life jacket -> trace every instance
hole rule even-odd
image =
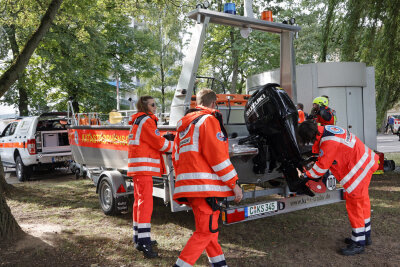
[[[147,114],[142,111],[131,116],[129,123],[132,127],[129,134],[128,157],[128,176],[143,175],[156,176],[160,176],[162,172],[163,164],[161,156],[163,152],[172,152],[172,146],[173,142],[167,140],[161,136],[159,131],[157,128],[157,122],[158,120],[156,116],[152,114]]]
[[[335,123],[335,117],[332,111],[333,110],[328,107],[324,106],[320,106],[320,109],[316,116],[316,122],[320,124],[321,126],[330,125],[334,125]]]
[[[298,124],[299,124],[305,121],[305,115],[304,110],[303,112],[300,108],[298,111]]]
[[[222,115],[216,110],[197,105],[197,110],[186,115],[177,123],[177,134],[174,141],[173,154],[174,167],[176,178],[174,194],[173,199],[180,204],[187,203],[187,197],[224,197],[233,196],[233,189],[238,178],[237,174],[230,160],[227,134],[222,125]],[[221,118],[221,123],[217,118]]]
[[[337,126],[329,125],[327,126],[318,126],[319,135],[313,145],[312,152],[319,155],[317,160],[314,165],[310,170],[306,171],[306,175],[311,178],[318,178],[324,175],[329,169],[335,177],[345,189],[347,193],[353,192],[357,193],[357,189],[363,187],[363,179],[377,170],[378,166],[379,157],[356,136],[346,130]]]

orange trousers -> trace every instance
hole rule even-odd
[[[212,229],[214,230],[218,228],[218,218],[221,211],[213,211],[204,198],[188,198],[188,202],[194,213],[195,223],[196,230],[190,238],[181,253],[175,265],[173,266],[193,266],[205,249],[207,254],[207,255],[212,266],[226,266],[225,258],[220,245],[218,242],[218,232],[212,233],[209,228],[210,220],[210,215],[212,215]]]
[[[364,246],[366,237],[370,238],[371,229],[370,222],[371,212],[371,208],[369,194],[368,190],[370,182],[372,175],[372,173],[367,174],[363,180],[351,194],[345,193],[346,207],[350,223],[352,228],[352,232],[351,239],[359,245]]]
[[[151,218],[153,210],[153,183],[152,176],[137,176],[133,177],[134,187],[134,193],[133,216],[133,222],[134,238],[133,236],[134,243],[139,244],[145,245],[151,242],[150,236],[151,224]]]

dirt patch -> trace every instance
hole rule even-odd
[[[17,243],[3,245],[0,249],[0,266],[172,266],[194,229],[193,216],[191,212],[171,213],[169,206],[165,206],[162,201],[155,199],[152,223],[152,237],[159,242],[158,251],[161,257],[153,260],[145,259],[141,253],[135,250],[132,243],[132,220],[130,214],[113,217],[105,216],[100,209],[94,186],[90,180],[77,180],[72,176],[59,179],[23,183],[15,185],[18,189],[7,200],[14,215],[23,229],[28,235]],[[400,261],[398,252],[400,231],[398,224],[400,220],[400,176],[393,172],[388,174],[374,176],[370,188],[372,210],[372,236],[373,244],[367,248],[365,254],[349,257],[338,254],[338,250],[344,246],[343,239],[349,236],[351,231],[346,212],[344,203],[340,203],[314,208],[229,226],[220,226],[220,241],[229,266],[351,266],[355,265],[374,266],[398,266]],[[196,266],[209,266],[207,257],[203,254],[197,262]]]
[[[15,245],[15,250],[20,251],[26,249],[34,248],[38,248],[38,246],[45,245],[45,247],[50,246],[54,247],[56,244],[57,235],[61,232],[62,226],[58,225],[46,224],[20,224],[22,229],[27,235],[22,239],[18,241]],[[38,244],[38,240],[43,241]]]

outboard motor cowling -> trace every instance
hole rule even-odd
[[[250,98],[245,108],[245,122],[248,130],[253,140],[259,140],[256,143],[260,152],[258,156],[253,159],[254,165],[253,169],[255,173],[264,173],[266,166],[266,153],[265,144],[269,148],[271,161],[281,162],[280,169],[284,174],[290,190],[293,192],[313,194],[308,188],[303,180],[298,179],[297,168],[302,168],[302,159],[297,142],[296,134],[298,115],[297,109],[292,101],[285,91],[276,84],[269,83],[268,85],[259,86]]]

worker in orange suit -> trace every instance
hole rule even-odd
[[[334,125],[318,126],[314,121],[306,121],[299,125],[298,130],[299,142],[302,144],[313,142],[312,152],[318,155],[318,159],[310,170],[305,170],[304,177],[311,179],[317,179],[324,175],[329,169],[344,188],[345,190],[344,196],[346,201],[346,207],[352,230],[351,238],[346,238],[344,242],[349,245],[341,250],[343,255],[352,255],[363,253],[366,245],[372,244],[371,237],[371,209],[368,189],[372,175],[378,168],[378,164],[379,158],[376,154],[354,135],[346,130]]]
[[[227,133],[223,125],[222,116],[216,108],[216,94],[212,90],[204,89],[197,93],[196,99],[197,105],[195,109],[189,111],[177,124],[177,135],[175,139],[173,151],[173,159],[176,178],[173,199],[180,204],[188,204],[194,212],[196,230],[186,244],[174,266],[193,266],[205,249],[212,266],[226,266],[225,258],[218,240],[218,219],[220,211],[216,202],[216,198],[235,196],[234,202],[239,202],[243,196],[242,191],[237,183],[238,177],[229,157]]]
[[[303,112],[304,106],[302,103],[298,103],[296,107],[297,107],[298,111],[298,124],[299,124],[305,121],[305,116],[306,118],[304,111]]]
[[[132,127],[129,134],[128,157],[128,176],[133,177],[134,187],[134,194],[133,217],[134,240],[135,246],[138,250],[143,252],[144,256],[148,258],[153,258],[159,255],[153,250],[153,246],[157,244],[156,241],[151,241],[150,235],[151,225],[151,217],[153,209],[153,181],[152,176],[161,176],[162,162],[161,153],[166,152],[172,152],[172,148],[173,142],[168,140],[161,136],[157,126],[157,117],[155,116],[156,108],[155,100],[150,96],[143,96],[138,99],[137,108],[138,112],[131,116],[129,123]]]

